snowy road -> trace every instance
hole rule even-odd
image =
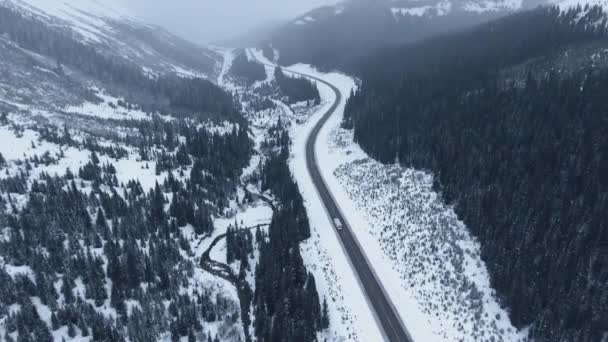
[[[327,85],[335,94],[335,101],[315,125],[306,142],[306,153],[307,169],[322,200],[328,215],[341,241],[342,246],[349,258],[350,263],[358,277],[361,285],[378,322],[386,340],[393,342],[414,342],[394,306],[371,266],[349,224],[336,202],[322,176],[317,161],[315,146],[319,133],[327,121],[336,110],[342,99],[342,94],[337,87],[322,79],[306,74],[285,69],[288,73],[299,75]],[[341,223],[341,227],[336,226]],[[271,67],[275,66],[264,64]]]

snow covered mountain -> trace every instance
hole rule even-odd
[[[361,58],[375,50],[389,48],[458,30],[463,30],[517,11],[533,8],[540,5],[557,5],[563,8],[577,5],[579,0],[467,0],[463,1],[449,0],[384,0],[380,1],[347,1],[313,10],[295,19],[278,30],[262,44],[272,46],[280,52],[280,63],[287,65],[299,62],[310,63],[322,67],[350,69],[352,61]],[[583,5],[606,4],[604,0],[584,0]]]
[[[147,24],[127,10],[116,0],[107,1],[89,0],[72,1],[60,0],[0,0],[0,6],[20,12],[37,19],[56,29],[63,30],[69,29],[81,41],[86,44],[100,49],[116,58],[124,58],[140,66],[147,72],[152,74],[175,73],[189,77],[196,76],[215,80],[218,74],[222,56],[215,51],[193,44],[178,37],[159,27]]]
[[[174,105],[179,102],[176,96],[172,78],[178,77],[191,79],[189,87],[205,88],[210,90],[209,97],[221,93],[219,88],[212,87],[210,82],[215,82],[221,69],[222,57],[218,52],[196,45],[174,36],[161,28],[145,24],[110,2],[100,2],[93,0],[74,2],[55,0],[1,0],[0,5],[0,56],[0,69],[3,73],[0,83],[0,104],[5,107],[33,108],[44,111],[65,112],[88,103],[103,103],[102,98],[112,93],[113,97],[137,103],[151,112],[158,111],[163,112],[206,111],[211,115],[212,109],[182,104],[179,111]],[[220,94],[213,102],[227,104],[226,97]],[[202,83],[198,78],[210,79]]]

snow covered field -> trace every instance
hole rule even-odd
[[[76,114],[94,117],[96,118],[121,120],[121,119],[144,120],[151,120],[152,116],[138,109],[129,109],[119,105],[120,101],[126,101],[123,99],[117,98],[107,94],[102,90],[94,88],[95,95],[102,101],[98,103],[86,102],[76,106],[68,106],[63,110],[69,114]]]
[[[322,173],[381,280],[415,341],[526,341],[526,332],[516,330],[510,322],[507,311],[498,304],[494,291],[490,286],[488,273],[479,254],[479,245],[456,216],[452,208],[444,204],[432,188],[432,174],[395,165],[383,165],[368,157],[353,141],[352,132],[339,128],[344,108],[343,102],[320,133],[317,150]],[[340,312],[345,312],[356,331],[347,340],[375,341],[381,340],[380,333],[343,251],[327,217],[306,168],[305,159],[305,142],[313,126],[333,100],[334,95],[328,87],[318,84],[324,103],[304,124],[294,126],[292,130],[293,148],[291,167],[305,199],[311,222],[313,237],[303,245],[302,251],[308,267],[314,272],[321,271],[325,281],[320,283],[320,293],[349,300],[335,302],[333,317],[340,317]],[[336,85],[343,94],[349,94],[355,83],[351,78],[335,73],[325,74],[305,65],[295,65],[286,69],[318,77]],[[264,60],[259,51],[255,57]]]
[[[479,245],[456,215],[451,207],[445,205],[432,188],[432,175],[424,172],[395,165],[383,165],[366,156],[352,141],[352,132],[335,127],[325,131],[326,153],[321,159],[327,165],[333,163],[324,174],[334,186],[336,197],[345,211],[350,213],[355,223],[353,227],[381,277],[388,283],[393,298],[398,298],[397,305],[408,327],[416,333],[426,329],[433,333],[438,341],[525,341],[525,332],[518,332],[511,324],[507,313],[498,303],[489,282],[489,276],[479,253]]]

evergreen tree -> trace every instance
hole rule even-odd
[[[71,338],[75,338],[76,336],[76,332],[74,324],[70,322],[69,324],[68,322],[68,330],[67,332],[69,337]]]
[[[322,307],[321,320],[320,325],[323,330],[328,328],[330,323],[328,306],[326,298],[324,298]]]

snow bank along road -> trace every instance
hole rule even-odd
[[[375,312],[376,317],[380,324],[385,338],[391,342],[414,342],[389,298],[368,261],[350,227],[321,175],[315,151],[315,145],[320,131],[329,118],[336,110],[342,99],[342,94],[338,88],[326,81],[316,77],[286,69],[290,73],[302,76],[324,84],[331,88],[335,94],[335,101],[314,127],[309,136],[306,143],[306,158],[308,171],[327,211],[345,250],[358,277],[371,306]]]

